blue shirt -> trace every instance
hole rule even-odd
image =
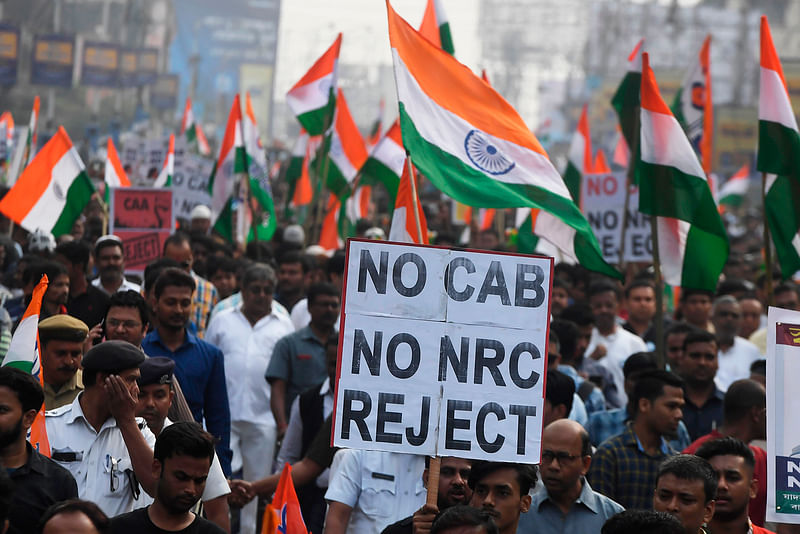
[[[715,387],[714,392],[710,398],[700,407],[696,406],[690,399],[688,395],[684,394],[685,405],[682,409],[683,413],[683,421],[686,425],[691,439],[694,440],[709,433],[717,428],[721,425],[723,417],[723,407],[724,393]]]
[[[202,424],[205,419],[205,428],[217,439],[216,450],[223,470],[228,477],[231,473],[230,427],[231,423],[225,375],[223,354],[217,347],[200,339],[186,330],[183,344],[174,353],[162,343],[157,328],[144,338],[141,345],[144,352],[151,357],[161,356],[172,359],[175,363],[175,371],[188,405],[196,421]]]
[[[565,516],[556,503],[552,501],[545,486],[533,496],[532,503],[528,513],[521,514],[517,532],[521,534],[556,534],[571,533],[575,534],[592,533],[599,533],[605,521],[614,515],[624,510],[621,505],[609,498],[592,490],[588,482],[584,479],[581,493]]]
[[[606,440],[622,433],[626,428],[626,423],[630,418],[626,408],[617,409],[594,413],[589,416],[589,422],[585,427],[590,436],[590,439],[593,446],[597,447]],[[673,450],[683,451],[692,441],[686,426],[683,421],[680,420],[677,431],[677,437],[668,443]]]
[[[606,410],[606,406],[605,399],[600,389],[596,387],[592,387],[588,396],[583,400],[588,417],[594,413]],[[586,380],[578,374],[574,367],[567,365],[559,365],[557,370],[571,377],[575,383],[575,387],[576,393],[580,396],[579,390],[581,386]]]
[[[328,377],[324,343],[313,333],[309,325],[281,338],[276,344],[264,377],[271,383],[275,379],[286,381],[286,391],[285,406],[287,418],[293,401],[299,394],[313,387],[320,385]]]

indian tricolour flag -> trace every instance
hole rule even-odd
[[[722,186],[719,191],[719,202],[720,206],[726,206],[737,207],[741,205],[749,187],[750,168],[750,164],[745,164],[732,176]]]
[[[765,214],[776,253],[781,269],[782,276],[786,279],[790,279],[800,268],[800,182],[796,178],[783,175],[768,174],[766,178],[766,192],[764,206]]]
[[[324,174],[327,166],[326,185],[331,192],[342,198],[349,192],[351,185],[367,158],[367,152],[364,140],[351,114],[343,93],[339,88],[337,95],[334,126],[326,137],[321,152],[327,155],[328,161],[323,160],[322,165]]]
[[[247,159],[242,132],[242,118],[239,94],[234,96],[218,158],[209,181],[208,189],[212,198],[211,203],[212,221],[227,229],[228,238],[232,240],[232,213],[231,198],[238,175],[247,172]]]
[[[107,152],[105,166],[104,180],[107,188],[115,187],[129,187],[131,183],[122,165],[117,151],[111,137],[109,137],[107,143]]]
[[[37,94],[34,99],[33,105],[29,122],[29,126],[26,144],[25,165],[29,165],[35,156],[38,142],[38,122],[40,106],[40,99]]]
[[[448,18],[442,5],[442,0],[427,0],[426,8],[419,28],[419,32],[432,43],[452,55],[454,55],[454,47]]]
[[[243,123],[244,142],[247,158],[247,166],[249,178],[249,211],[250,215],[249,229],[246,229],[248,242],[254,239],[263,240],[270,240],[277,227],[277,221],[268,173],[267,166],[266,152],[261,140],[250,96],[248,91],[245,101],[245,113]]]
[[[572,198],[577,205],[581,206],[580,195],[581,185],[583,176],[592,171],[593,166],[592,161],[592,152],[588,118],[588,106],[584,104],[578,123],[576,132],[574,133],[569,150],[567,164],[563,177]]]
[[[629,148],[636,146],[635,140],[638,136],[636,117],[640,103],[640,91],[642,71],[642,53],[644,49],[644,38],[636,44],[628,59],[628,64],[626,73],[612,98],[611,103],[617,114],[622,133]]]
[[[515,207],[540,208],[536,229],[541,237],[554,243],[573,261],[578,261],[588,269],[619,278],[619,273],[604,261],[596,238],[587,222],[571,198],[568,189],[538,141],[518,114],[496,91],[451,56],[437,48],[420,35],[395,13],[387,1],[390,36],[398,94],[403,143],[416,167],[440,190],[460,202],[476,207],[500,208]]]
[[[42,299],[48,287],[48,277],[44,275],[33,290],[31,299],[13,335],[6,355],[1,366],[14,367],[26,373],[30,373],[44,386],[39,353],[38,324]],[[45,426],[45,407],[43,402],[30,429],[30,442],[37,451],[49,457],[50,449]]]
[[[335,194],[330,194],[326,213],[323,222],[318,243],[323,249],[331,253],[336,250],[340,249],[345,245],[339,234],[339,219],[341,208],[341,204],[339,199]]]
[[[341,32],[329,49],[321,56],[307,72],[289,91],[286,97],[287,103],[303,127],[307,130],[310,135],[323,135],[330,125],[336,102],[338,60],[342,37]]]
[[[15,129],[15,125],[12,114],[7,110],[0,115],[0,142],[4,142],[6,147],[5,150],[6,157],[9,158]]]
[[[711,38],[709,34],[704,41],[696,62],[691,66],[683,83],[676,93],[672,106],[672,110],[676,118],[686,132],[692,145],[700,155],[704,171],[708,174],[711,169],[713,125],[713,115],[710,64],[710,46]]]
[[[85,171],[85,167],[64,128],[60,126],[56,133],[37,154],[33,160],[24,170],[13,187],[0,202],[0,211],[22,227],[30,232],[40,229],[59,236],[70,232],[75,221],[79,217],[95,190]]]
[[[725,230],[715,204],[705,173],[683,130],[661,97],[647,53],[643,57],[641,96],[641,159],[636,163],[640,178],[639,211],[656,217],[662,273],[666,283],[672,286],[714,290],[728,256],[729,246]]]
[[[169,138],[168,148],[162,168],[154,182],[153,187],[161,187],[170,186],[174,173],[175,147],[174,149],[175,141],[174,134],[171,134]]]
[[[791,103],[780,60],[775,50],[766,16],[761,16],[759,122],[759,141],[757,161],[757,169],[762,172],[791,176],[800,179],[800,135],[796,118]]]
[[[194,149],[200,154],[205,156],[210,155],[211,151],[207,140],[199,124],[194,117],[191,98],[187,97],[184,112],[181,123],[180,135],[185,136],[188,146]]]
[[[373,149],[360,171],[360,183],[367,185],[383,184],[389,194],[392,205],[396,196],[401,175],[404,167],[406,155],[402,143],[402,137],[399,120],[396,120],[383,137]]]
[[[394,207],[388,240],[408,243],[429,244],[426,219],[419,199],[415,197],[411,182],[412,177],[409,173],[409,165],[404,165],[401,178],[397,193],[397,199]],[[417,217],[413,214],[416,205]]]

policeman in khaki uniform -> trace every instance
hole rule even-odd
[[[45,406],[47,410],[52,410],[71,403],[83,389],[82,374],[80,369],[83,352],[83,346],[89,331],[88,326],[80,320],[72,316],[64,314],[57,314],[42,320],[38,325],[39,335],[41,363],[44,381]]]
[[[154,495],[156,480],[152,472],[154,437],[143,419],[135,417],[138,393],[137,379],[140,375],[139,367],[146,357],[139,348],[125,341],[107,341],[91,348],[83,359],[83,380],[85,388],[72,403],[46,413],[46,427],[51,450],[51,458],[70,471],[77,483],[80,498],[95,502],[109,517],[128,512],[143,505],[139,485],[149,494]]]

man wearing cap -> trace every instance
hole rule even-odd
[[[146,357],[140,349],[125,341],[108,341],[91,348],[83,359],[83,377],[85,389],[72,403],[46,413],[46,428],[51,450],[51,458],[70,471],[77,482],[80,499],[94,501],[109,517],[132,511],[142,500],[139,485],[150,495],[154,495],[156,480],[152,468],[155,437],[143,420],[135,417],[138,393],[137,379],[140,375],[139,367]]]
[[[80,370],[84,344],[89,330],[86,324],[77,318],[64,314],[49,317],[39,322],[39,337],[44,386],[45,406],[47,410],[52,410],[73,402],[78,395],[84,388]]]
[[[205,235],[209,233],[211,222],[211,211],[206,205],[199,204],[193,208],[190,214],[190,231],[192,234],[197,233]]]
[[[109,234],[101,237],[96,241],[94,250],[95,260],[99,276],[91,283],[110,295],[120,290],[129,290],[141,291],[140,286],[127,280],[124,276],[125,263],[124,258],[124,251],[121,239],[114,235]]]
[[[140,367],[139,394],[136,411],[137,416],[144,418],[150,430],[157,436],[167,427],[174,423],[167,416],[175,396],[173,388],[175,382],[174,373],[175,363],[167,357],[153,357],[145,360]],[[216,454],[214,455],[201,499],[207,519],[217,524],[227,532],[230,532],[229,510],[227,500],[227,496],[231,491]],[[143,505],[150,505],[154,500],[148,496],[142,495]]]

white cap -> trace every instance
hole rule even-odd
[[[44,251],[53,252],[56,247],[55,239],[52,233],[37,228],[28,238],[28,250],[32,252],[39,251]]]
[[[294,224],[286,227],[283,232],[283,242],[296,243],[302,245],[305,240],[305,234],[303,229],[300,225]]]
[[[210,209],[206,205],[199,204],[193,208],[190,214],[190,220],[200,219],[204,219],[211,220],[211,213]]]

